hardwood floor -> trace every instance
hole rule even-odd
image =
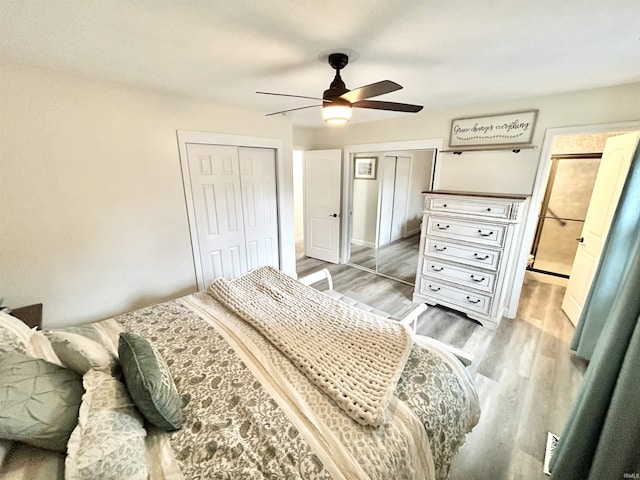
[[[548,430],[560,436],[587,365],[570,354],[568,347],[574,328],[560,308],[565,287],[526,279],[516,319],[504,319],[494,332],[458,312],[431,306],[418,320],[417,332],[451,344],[474,356],[470,369],[478,391],[482,408],[481,420],[468,437],[453,465],[449,480],[549,479],[543,472],[545,442]],[[400,315],[410,310],[413,287],[345,265],[335,265],[308,258],[298,252],[297,268],[299,276],[326,267],[332,273],[335,289],[381,310]]]
[[[416,267],[418,260],[418,247],[421,235],[417,234],[390,243],[379,248],[377,252],[374,248],[351,244],[351,250],[350,263],[365,267],[371,270],[376,270],[384,275],[410,283],[414,282],[416,274]]]

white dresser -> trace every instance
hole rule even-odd
[[[516,246],[527,200],[526,196],[513,196],[436,191],[424,193],[424,209],[420,243],[420,252],[413,301],[417,303],[438,304],[457,310],[478,321],[485,327],[495,329],[505,312],[509,298],[509,288],[518,254]]]

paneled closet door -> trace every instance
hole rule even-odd
[[[380,247],[404,237],[406,222],[408,199],[408,193],[410,186],[411,157],[393,156],[383,156],[383,168],[380,197],[379,236],[378,243]]]
[[[215,278],[223,277],[227,279],[233,278],[247,271],[246,240],[243,213],[240,174],[238,160],[238,147],[229,146],[198,144],[187,144],[187,153],[197,232],[202,273],[206,285]]]
[[[276,199],[276,167],[275,150],[266,148],[239,147],[240,181],[242,190],[243,212],[247,257],[247,266],[249,270],[262,266],[268,265],[279,268],[278,214]]]
[[[408,202],[408,193],[410,189],[410,184],[411,158],[399,156],[396,159],[395,177],[393,199],[393,217],[391,225],[391,242],[404,238],[405,232]]]

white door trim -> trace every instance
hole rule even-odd
[[[432,139],[410,140],[377,143],[346,145],[343,149],[343,172],[342,219],[341,254],[340,263],[348,263],[350,252],[350,241],[352,234],[352,225],[351,221],[353,185],[353,170],[351,160],[353,154],[378,152],[385,153],[396,151],[401,151],[406,153],[407,150],[435,150],[434,158],[433,189],[437,188],[439,184],[439,165],[437,161],[438,152],[443,149],[444,143],[444,138],[436,138]]]
[[[191,185],[186,144],[191,143],[245,147],[269,148],[275,150],[276,174],[276,191],[278,211],[279,256],[280,268],[282,267],[283,251],[283,227],[280,215],[283,210],[281,203],[279,165],[283,158],[283,149],[282,140],[275,138],[257,137],[241,135],[227,134],[199,131],[177,130],[177,137],[185,200],[191,240],[193,262],[196,285],[199,290],[206,288],[200,260],[200,247],[197,235],[194,204],[191,192]]]
[[[554,137],[558,135],[583,135],[613,132],[625,133],[640,130],[640,121],[627,122],[552,128],[546,130],[538,163],[538,167],[525,223],[519,257],[516,261],[516,269],[514,273],[513,286],[507,306],[508,308],[506,316],[510,318],[515,318],[523,284],[530,247],[533,241],[539,213],[547,183],[551,166],[551,157]]]

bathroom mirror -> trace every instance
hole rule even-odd
[[[351,176],[352,182],[351,236],[349,264],[410,284],[414,284],[418,259],[418,251],[423,207],[422,202],[422,192],[431,188],[434,165],[435,150],[408,150],[410,151],[358,153],[351,158],[353,172]],[[360,159],[372,159],[376,166],[376,175],[372,178],[364,178],[360,175],[356,175],[356,167],[364,162]]]

